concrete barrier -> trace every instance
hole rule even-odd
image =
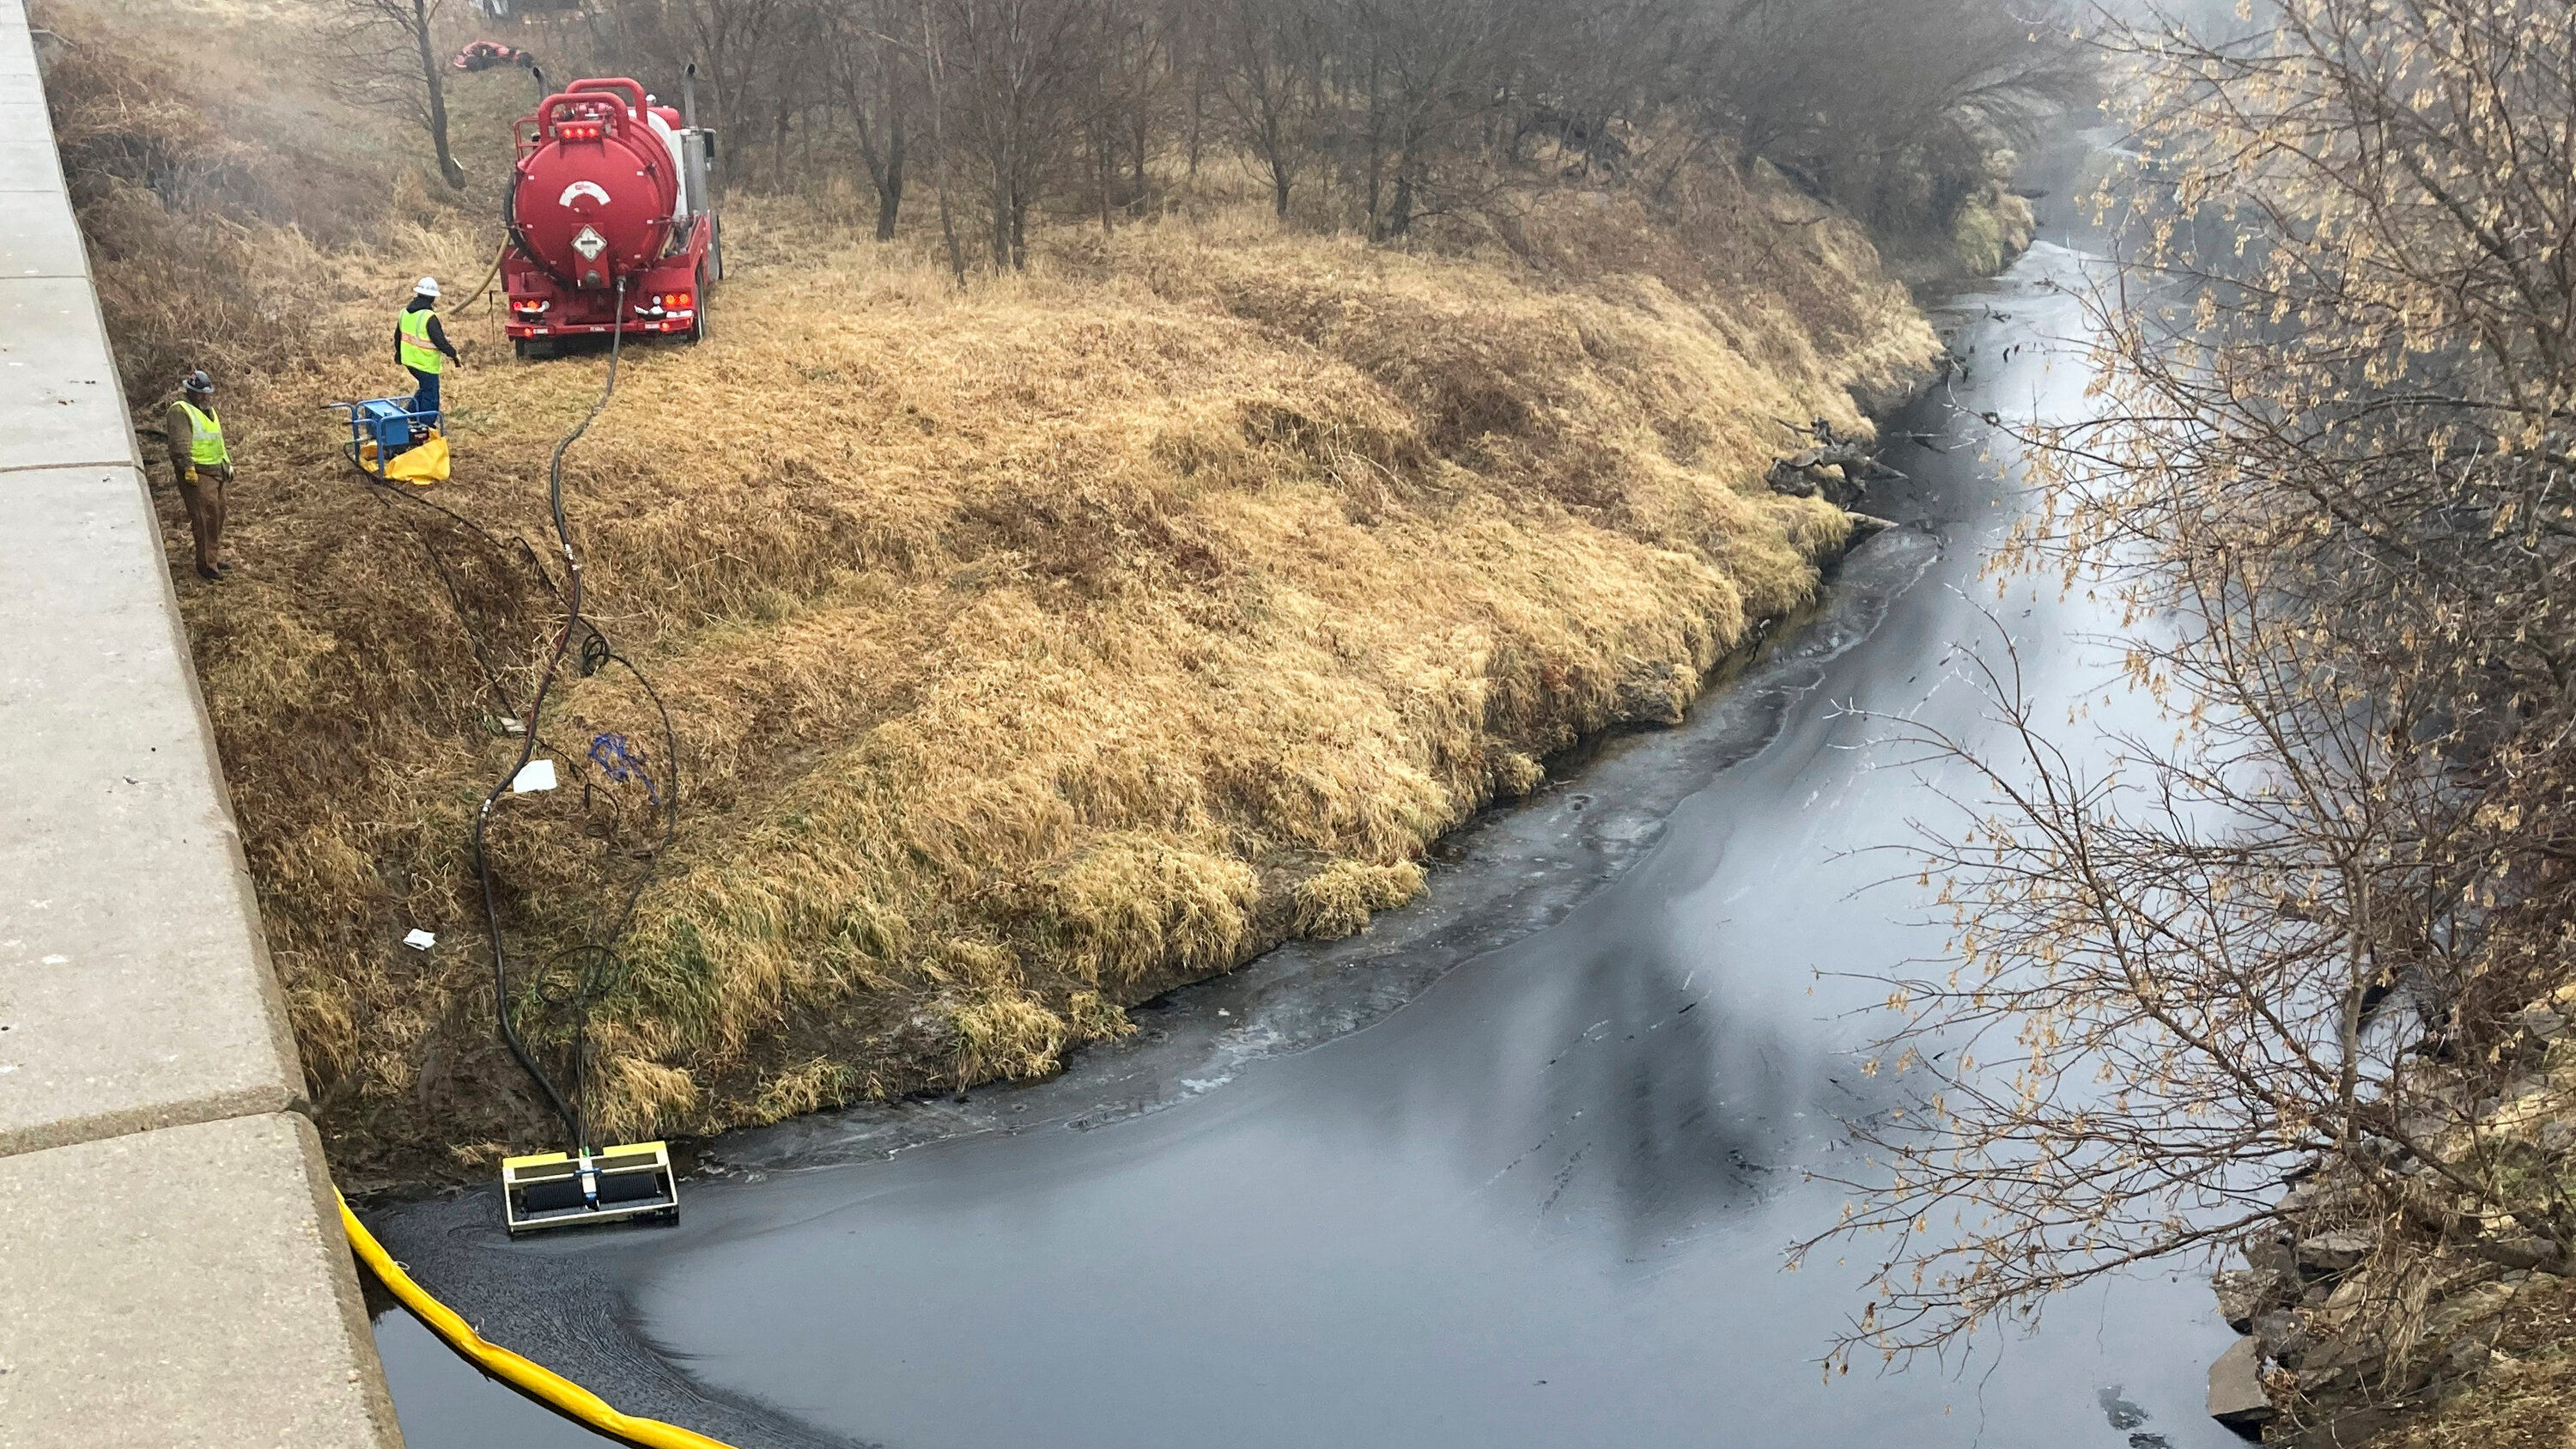
[[[303,1083],[178,615],[161,539],[50,130],[23,0],[0,0],[0,1449],[186,1445],[375,1449],[400,1443],[313,1125],[300,1113]]]

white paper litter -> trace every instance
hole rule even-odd
[[[554,790],[558,783],[552,758],[540,758],[529,761],[512,780],[513,793],[523,794]]]
[[[404,944],[416,950],[428,950],[436,944],[436,936],[427,930],[413,929],[404,938]]]

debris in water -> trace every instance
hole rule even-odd
[[[2097,1401],[2106,1414],[2110,1427],[2116,1430],[2133,1430],[2149,1421],[2150,1415],[2142,1407],[2126,1399],[2123,1385],[2113,1385],[2097,1390]],[[2132,1449],[2148,1449],[2132,1437]]]

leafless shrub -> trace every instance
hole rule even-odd
[[[2148,151],[2134,252],[2092,307],[2102,416],[2027,437],[2044,504],[2008,563],[2105,572],[2136,618],[2181,621],[2128,639],[2130,675],[2170,706],[2175,742],[2120,741],[2114,766],[2088,772],[2055,745],[2006,668],[1990,680],[2018,757],[1989,763],[1940,735],[1908,737],[1979,772],[1970,828],[1931,836],[1925,864],[1959,914],[1950,969],[1890,983],[1906,1027],[1887,1046],[1915,1086],[1905,1111],[1867,1126],[1886,1178],[1859,1176],[1848,1232],[1886,1233],[1875,1302],[1844,1343],[1899,1354],[1947,1345],[1994,1315],[2032,1313],[2051,1291],[2138,1262],[2270,1230],[2361,1226],[2392,1277],[2336,1299],[2346,1328],[2397,1345],[2411,1336],[2404,1265],[2460,1255],[2528,1266],[2561,1266],[2576,1229],[2564,1151],[2534,1130],[2567,1109],[2567,944],[2576,927],[2576,711],[2571,316],[2575,16],[2500,0],[2282,0],[2270,31],[2222,45],[2177,30],[2113,32],[2105,44],[2135,75],[2127,103]]]

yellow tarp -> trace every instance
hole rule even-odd
[[[450,444],[433,428],[425,441],[396,456],[383,472],[386,479],[422,486],[447,480],[450,475]]]
[[[430,429],[425,441],[395,456],[381,474],[386,480],[403,482],[423,487],[450,478],[450,447],[439,430]],[[370,439],[360,443],[359,458],[361,466],[371,471],[375,469],[378,449],[374,440]]]

